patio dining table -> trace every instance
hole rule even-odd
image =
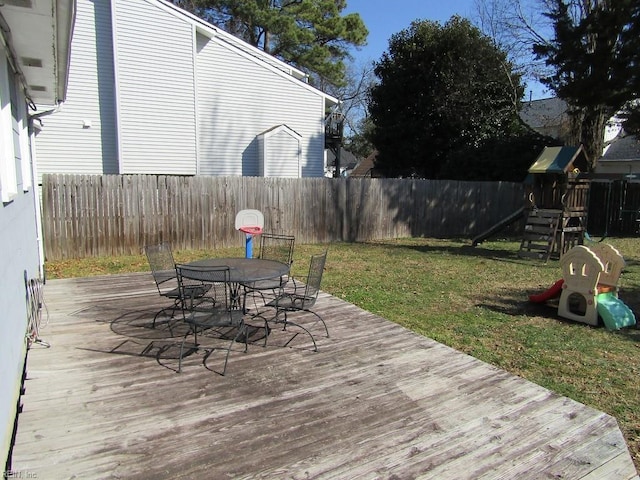
[[[281,277],[288,274],[291,266],[278,261],[265,259],[253,258],[245,258],[227,257],[225,258],[210,258],[193,261],[186,264],[191,267],[205,268],[214,267],[228,266],[230,270],[230,283],[233,284],[231,289],[232,299],[232,303],[239,309],[241,305],[241,295],[240,291],[241,285],[259,281],[272,279]],[[194,272],[190,272],[190,276],[195,278]]]
[[[229,266],[230,270],[230,281],[237,284],[248,283],[280,277],[288,274],[290,269],[289,265],[273,260],[253,258],[232,258],[211,258],[194,261],[188,263],[185,265],[204,268],[211,267]]]

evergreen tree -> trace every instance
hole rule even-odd
[[[172,0],[178,5],[232,34],[309,74],[313,83],[320,87],[326,84],[341,85],[345,80],[345,67],[344,60],[349,57],[349,47],[365,45],[368,32],[360,16],[356,13],[341,15],[346,6],[346,0]]]
[[[393,35],[390,40],[388,52],[384,53],[374,71],[380,82],[370,91],[369,111],[374,127],[370,138],[377,151],[376,168],[387,176],[413,176],[439,179],[442,167],[453,153],[470,146],[477,147],[488,139],[504,135],[518,125],[518,103],[523,93],[519,75],[514,73],[504,53],[497,48],[490,38],[484,35],[466,19],[453,17],[443,26],[436,22],[426,21],[414,21],[409,28]]]
[[[552,20],[554,27],[554,38],[548,43],[538,43],[534,45],[534,52],[554,69],[554,73],[542,79],[559,97],[567,102],[577,128],[574,143],[583,145],[593,168],[597,160],[602,154],[606,122],[613,114],[632,104],[640,94],[640,2],[636,0],[547,0],[549,9],[545,14]]]

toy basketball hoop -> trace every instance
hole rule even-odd
[[[245,254],[246,258],[253,258],[252,244],[253,236],[261,234],[263,230],[264,222],[264,218],[261,211],[250,209],[242,210],[236,215],[235,222],[235,228],[245,234]]]
[[[242,232],[251,235],[258,235],[262,233],[262,228],[257,226],[245,226],[238,229]]]

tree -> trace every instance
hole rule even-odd
[[[340,15],[346,6],[346,0],[172,0],[178,5],[232,34],[309,74],[313,83],[321,88],[327,84],[340,85],[344,84],[345,68],[344,60],[349,57],[348,49],[352,46],[363,46],[369,33],[360,16],[356,13]]]
[[[640,2],[636,0],[546,0],[547,9],[545,14],[553,21],[554,37],[548,42],[536,42],[533,47],[535,53],[554,69],[553,73],[540,79],[546,84],[562,99],[567,101],[576,126],[576,144],[582,144],[593,168],[603,151],[605,123],[615,113],[626,108],[632,111],[637,107],[629,107],[640,94]]]
[[[503,135],[518,125],[517,111],[523,92],[519,75],[513,72],[505,54],[497,48],[490,38],[484,35],[467,20],[456,16],[452,18],[443,26],[436,22],[427,21],[413,22],[409,28],[393,35],[389,42],[389,49],[376,64],[374,71],[380,82],[370,91],[369,110],[374,127],[370,139],[378,151],[376,168],[388,176],[411,176],[438,178],[449,154],[468,146],[478,146],[486,139]]]
[[[549,73],[550,69],[545,65],[544,61],[536,57],[532,50],[532,45],[536,42],[544,42],[553,30],[551,20],[541,14],[541,4],[547,0],[475,0],[476,14],[474,20],[484,34],[490,37],[500,49],[506,52],[515,69],[522,74],[524,80],[539,83],[540,77]]]
[[[343,147],[359,158],[365,158],[372,152],[373,148],[367,137],[367,133],[371,128],[371,122],[368,116],[367,101],[369,91],[375,83],[375,78],[373,72],[373,62],[365,62],[364,64],[358,65],[351,63],[347,65],[345,84],[341,86],[328,86],[326,92],[338,99],[340,103],[340,110],[344,117],[344,134]]]
[[[441,171],[441,176],[446,179],[457,180],[494,181],[523,182],[528,174],[528,170],[545,146],[559,146],[558,140],[537,133],[524,127],[517,131],[511,132],[499,137],[489,138],[476,147],[464,147],[452,153]]]

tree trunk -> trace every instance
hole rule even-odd
[[[597,164],[598,159],[602,156],[604,145],[604,135],[606,122],[610,116],[607,108],[600,106],[594,107],[569,107],[569,133],[566,140],[568,145],[575,146],[583,145],[589,164],[589,171],[593,172]]]
[[[581,127],[581,132],[580,139],[583,146],[590,165],[590,172],[595,169],[598,159],[603,155],[605,125],[608,118],[604,107],[593,107],[585,109]]]

